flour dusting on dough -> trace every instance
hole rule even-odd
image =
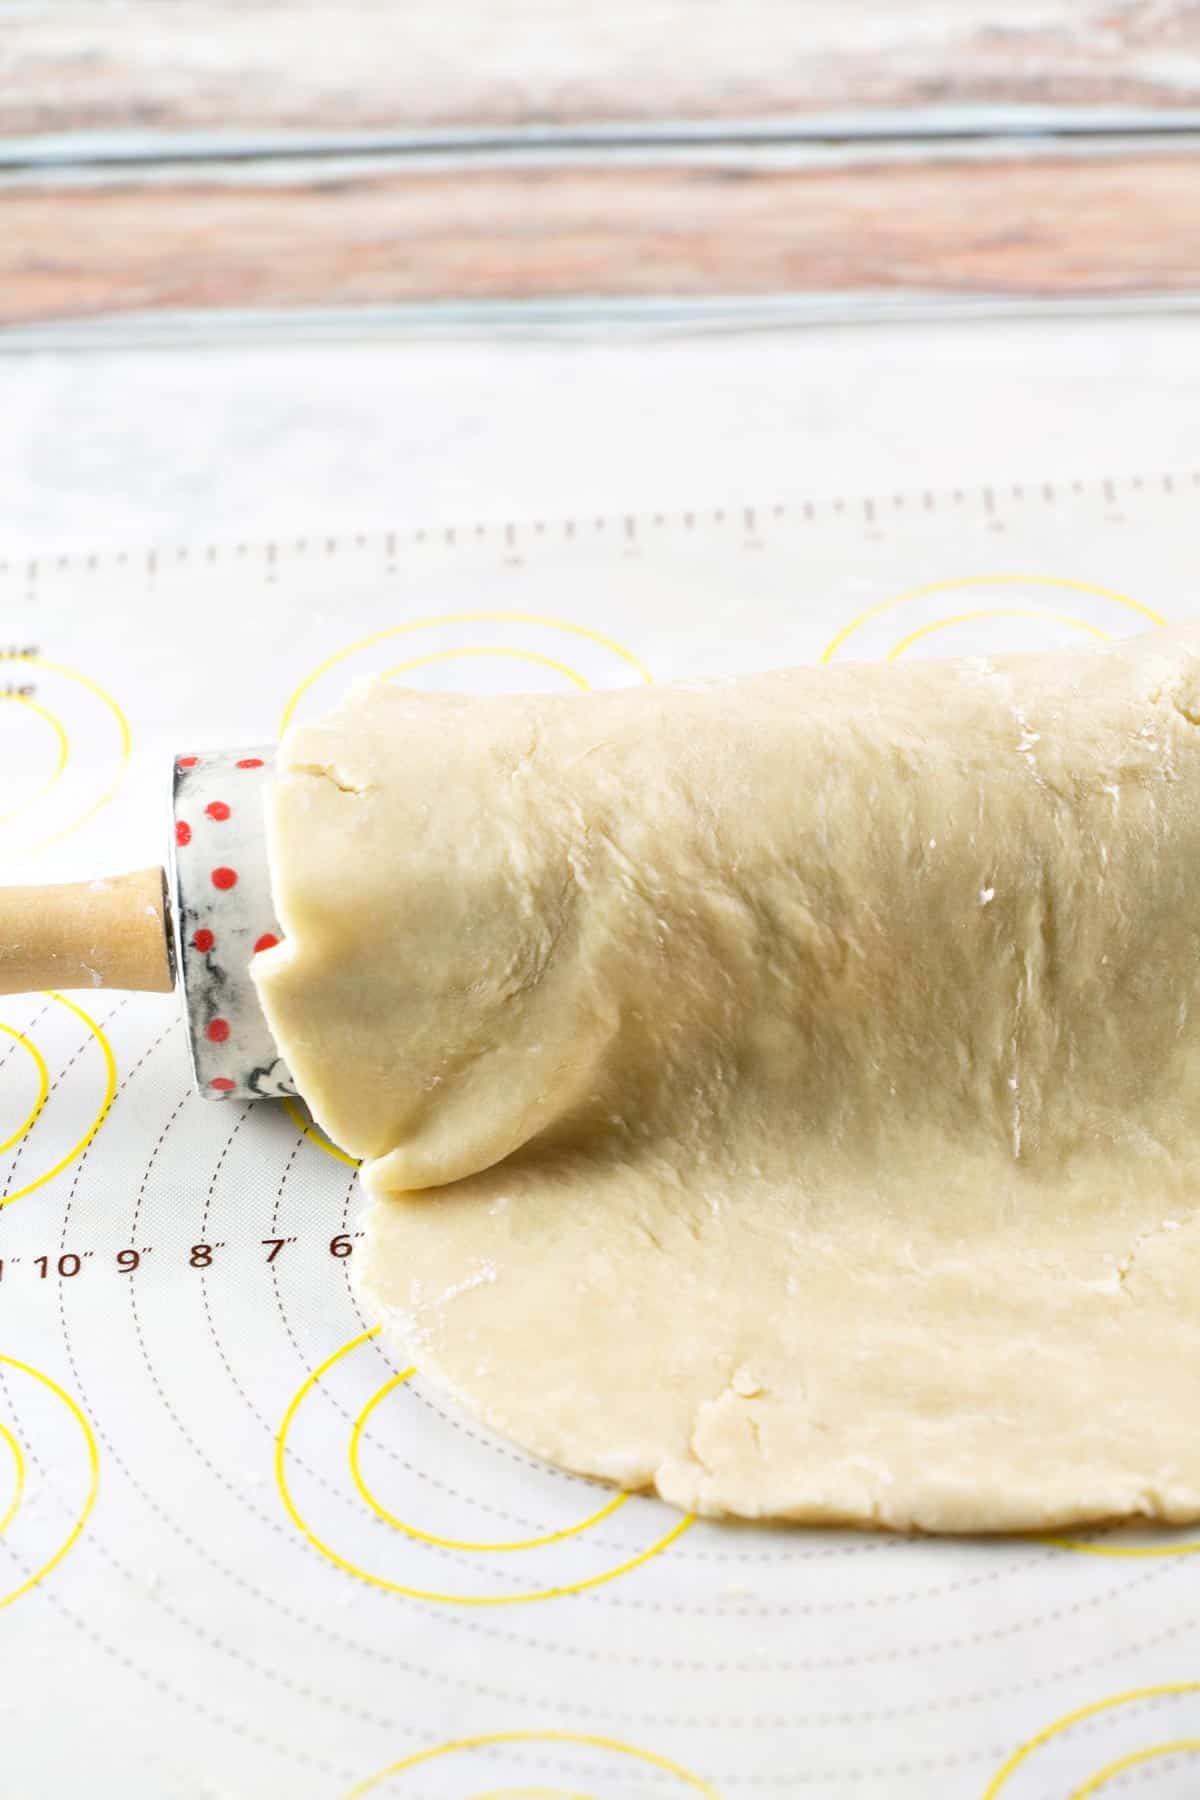
[[[256,957],[253,970],[273,1032],[320,1124],[358,1157],[371,1201],[352,1266],[359,1295],[401,1350],[478,1416],[543,1458],[704,1512],[937,1530],[1034,1530],[1138,1513],[1183,1523],[1200,1511],[1200,732],[1200,629],[1191,626],[1077,654],[828,668],[616,692],[471,700],[367,684],[326,721],[294,727],[283,744],[268,817],[274,896],[287,943]]]

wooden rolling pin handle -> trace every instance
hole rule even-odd
[[[108,879],[48,886],[0,887],[0,994],[26,993],[43,989],[114,989],[166,992],[174,987],[174,963],[163,869],[153,867]]]

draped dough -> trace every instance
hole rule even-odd
[[[269,802],[269,854],[284,943],[255,959],[254,974],[274,1034],[320,1124],[364,1163],[369,1207],[358,1289],[390,1332],[473,1412],[544,1458],[701,1511],[955,1531],[1035,1528],[1136,1513],[1182,1522],[1200,1513],[1200,626],[1085,653],[810,669],[574,697],[459,698],[364,684],[326,720],[288,732]]]

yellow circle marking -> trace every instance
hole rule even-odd
[[[280,725],[280,734],[286,729],[298,704],[308,690],[329,671],[348,658],[379,643],[417,631],[452,625],[475,623],[514,623],[538,625],[560,630],[598,645],[616,656],[634,670],[642,681],[652,685],[653,678],[641,662],[629,651],[612,639],[589,628],[549,616],[513,611],[472,611],[433,616],[412,621],[358,639],[324,660],[297,686],[287,701]]]
[[[1129,1546],[1098,1544],[1072,1538],[1042,1537],[1040,1541],[1058,1548],[1081,1554],[1092,1555],[1116,1559],[1157,1558],[1189,1555],[1200,1551],[1200,1539],[1158,1546]]]
[[[5,701],[21,705],[48,722],[56,735],[58,743],[58,756],[55,768],[50,775],[33,794],[29,796],[10,812],[0,815],[0,824],[6,824],[40,800],[54,785],[63,773],[69,757],[69,744],[65,730],[58,718],[44,706],[26,695],[12,694],[3,696]]]
[[[1154,1698],[1200,1693],[1200,1681],[1187,1681],[1133,1689],[1090,1704],[1065,1715],[1045,1728],[1010,1756],[984,1791],[982,1800],[994,1800],[1016,1770],[1031,1756],[1048,1742],[1076,1724],[1122,1705]],[[1105,1777],[1116,1772],[1111,1766],[1100,1774]],[[1089,1790],[1085,1787],[1082,1791],[1085,1795]],[[1072,1800],[1079,1800],[1078,1793]]]
[[[570,1790],[540,1786],[533,1787],[523,1786],[515,1788],[491,1789],[484,1793],[474,1796],[474,1800],[594,1800],[594,1797],[574,1789]]]
[[[74,1161],[92,1141],[104,1122],[116,1092],[117,1074],[115,1059],[107,1038],[99,1026],[77,1004],[56,992],[47,992],[47,998],[65,1007],[82,1021],[98,1045],[104,1058],[106,1073],[105,1092],[92,1122],[82,1137],[46,1172],[0,1200],[0,1208],[8,1205],[46,1185]]]
[[[92,693],[109,709],[117,724],[121,747],[117,773],[114,780],[96,802],[58,831],[34,844],[30,849],[41,849],[60,840],[81,826],[112,799],[123,778],[131,747],[131,734],[127,718],[115,699],[97,683],[73,669],[53,661],[35,656],[16,659],[21,667],[37,667],[60,675],[79,684]]]
[[[1156,1759],[1178,1754],[1200,1752],[1200,1739],[1182,1739],[1154,1746],[1132,1753],[1105,1766],[1074,1792],[1068,1800],[1089,1800],[1108,1782],[1123,1772]]]
[[[1107,641],[1111,640],[1111,633],[1085,620],[1063,613],[1030,607],[983,608],[952,615],[920,628],[900,640],[887,654],[887,660],[896,660],[915,643],[949,628],[978,620],[1000,618],[1019,618],[1052,621]]]
[[[353,1787],[343,1796],[343,1800],[359,1800],[391,1777],[417,1768],[457,1752],[513,1744],[573,1745],[612,1752],[629,1757],[663,1773],[671,1775],[693,1791],[713,1800],[721,1800],[716,1790],[708,1783],[676,1763],[654,1753],[617,1740],[596,1735],[554,1730],[498,1732],[457,1740],[419,1752],[392,1764]],[[542,1790],[517,1789],[517,1793]]]
[[[305,1398],[331,1368],[351,1352],[380,1333],[377,1326],[344,1344],[309,1374],[287,1407],[277,1434],[274,1463],[275,1478],[282,1502],[294,1525],[313,1547],[343,1571],[380,1589],[425,1602],[471,1606],[503,1606],[529,1603],[587,1591],[641,1566],[666,1549],[694,1523],[693,1515],[686,1515],[662,1537],[636,1556],[600,1574],[570,1583],[526,1593],[494,1595],[476,1595],[426,1590],[397,1583],[368,1572],[340,1555],[311,1529],[297,1507],[288,1486],[286,1467],[287,1437],[294,1419]]]
[[[912,601],[930,596],[980,586],[1028,585],[1049,587],[1094,595],[1128,608],[1156,624],[1166,623],[1164,617],[1144,604],[1121,592],[1073,578],[1024,574],[992,574],[956,578],[920,585],[862,611],[831,639],[819,659],[823,663],[829,663],[850,636],[868,622]]]
[[[13,1603],[42,1581],[66,1556],[80,1536],[94,1505],[99,1486],[99,1454],[95,1437],[87,1418],[73,1398],[53,1380],[32,1366],[0,1352],[0,1362],[27,1375],[41,1384],[66,1407],[80,1428],[86,1444],[89,1464],[89,1485],[83,1504],[72,1528],[60,1547],[31,1575],[8,1594],[0,1596],[0,1609]]]
[[[37,1047],[23,1034],[8,1025],[0,1023],[0,1031],[17,1042],[33,1058],[38,1074],[38,1094],[28,1115],[10,1136],[0,1143],[0,1154],[13,1147],[34,1125],[47,1099],[50,1082],[48,1069],[44,1059]]]
[[[293,1099],[286,1096],[283,1101],[283,1108],[305,1137],[330,1156],[348,1166],[356,1169],[361,1166],[360,1160],[354,1158],[334,1144],[321,1132],[311,1120],[306,1120]]]
[[[25,1461],[19,1442],[9,1428],[0,1421],[0,1437],[8,1446],[14,1459],[15,1481],[13,1497],[7,1509],[0,1518],[0,1536],[6,1530],[18,1510],[23,1494],[25,1479]]]
[[[498,657],[533,663],[551,669],[584,690],[590,689],[590,683],[569,665],[540,653],[503,646],[468,646],[437,651],[396,664],[382,672],[382,679],[390,679],[420,668],[458,659]]]
[[[500,1542],[477,1542],[453,1539],[428,1533],[403,1521],[381,1505],[369,1490],[362,1475],[359,1460],[359,1448],[361,1436],[373,1411],[390,1393],[416,1373],[415,1365],[394,1376],[367,1402],[355,1422],[350,1439],[349,1460],[354,1484],[365,1502],[379,1518],[412,1538],[444,1548],[455,1550],[485,1552],[503,1552],[528,1550],[572,1538],[610,1516],[628,1500],[628,1493],[620,1492],[597,1511],[569,1528],[524,1540]]]

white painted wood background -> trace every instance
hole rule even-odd
[[[0,555],[286,532],[318,516],[331,528],[872,490],[897,478],[933,485],[1200,464],[1200,440],[1187,399],[1196,353],[1192,320],[1135,308],[1165,293],[1185,309],[1200,288],[1200,6],[1191,0],[745,0],[609,0],[604,8],[539,0],[443,0],[429,8],[367,0],[131,0],[128,5],[0,4],[0,352]],[[782,322],[989,308],[994,298],[1067,302],[1061,313],[1021,322],[785,329]],[[1118,296],[1130,316],[1075,316]]]
[[[423,7],[382,0],[132,0],[124,6],[53,0],[41,7],[0,3],[0,325],[216,309],[274,309],[723,296],[921,294],[1067,297],[1190,293],[1200,287],[1200,7],[1191,0],[850,0],[611,0],[603,7],[549,0],[445,0]]]

